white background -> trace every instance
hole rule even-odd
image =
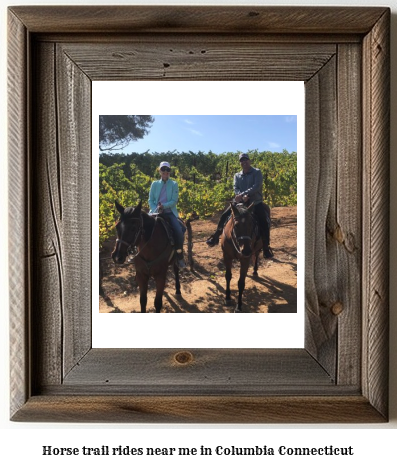
[[[321,470],[349,469],[372,470],[376,468],[396,469],[395,445],[397,441],[397,308],[396,271],[397,259],[395,246],[391,245],[391,310],[390,401],[390,423],[382,425],[273,426],[269,425],[247,426],[179,426],[163,425],[154,427],[146,425],[62,424],[19,424],[8,421],[8,307],[6,266],[7,262],[7,196],[6,101],[6,6],[17,4],[83,4],[81,1],[38,1],[30,2],[26,1],[2,2],[0,30],[1,38],[1,117],[0,193],[1,241],[0,249],[2,265],[1,269],[0,298],[1,307],[0,344],[1,351],[0,430],[1,436],[0,461],[4,469],[24,469],[59,470],[82,469],[91,466],[100,471],[112,467],[121,471],[136,469],[153,469],[157,467],[176,470],[183,469],[200,470],[204,467],[217,470],[222,466],[243,466],[251,470],[274,469],[274,466],[285,466],[290,469]],[[237,457],[215,456],[150,458],[146,457],[43,457],[40,450],[43,445],[59,446],[96,447],[103,445],[118,446],[199,447],[203,445],[208,447],[225,446],[271,446],[277,448],[282,445],[291,446],[354,446],[354,457]],[[391,176],[391,241],[397,240],[396,219],[397,166],[394,157],[397,153],[397,122],[396,118],[397,0],[365,0],[358,1],[340,0],[336,3],[318,0],[294,3],[304,5],[375,5],[390,6],[392,10],[392,83]],[[227,5],[263,5],[267,2],[220,1],[216,4]],[[215,4],[209,1],[181,2],[165,2],[157,1],[156,4]],[[293,2],[274,0],[270,4],[285,5]],[[142,0],[138,2],[117,2],[127,4],[151,4]],[[83,2],[87,4],[111,4],[106,0],[102,2]]]
[[[98,283],[92,282],[93,316],[93,348],[173,348],[177,346],[187,348],[300,348],[304,345],[304,201],[300,195],[304,195],[304,82],[253,82],[247,87],[246,82],[233,81],[161,82],[157,81],[125,82],[108,82],[98,81],[92,83],[93,113],[92,139],[93,157],[92,167],[93,179],[92,211],[94,228],[98,228],[99,202],[97,145],[99,141],[99,115],[116,114],[138,114],[167,115],[171,109],[174,115],[296,115],[298,134],[297,144],[298,164],[298,312],[285,314],[241,313],[199,314],[201,322],[197,322],[197,314],[186,314],[180,323],[181,314],[164,314],[98,313]],[[94,229],[92,235],[93,272],[92,279],[98,280],[99,267],[98,252],[98,231]],[[149,292],[148,306],[153,307],[154,292]],[[175,96],[189,96],[189,100],[180,100],[175,103]],[[247,290],[244,296],[250,296]],[[171,326],[180,326],[176,330]]]

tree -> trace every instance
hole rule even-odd
[[[100,151],[116,150],[120,150],[127,146],[131,142],[142,138],[149,133],[151,125],[154,121],[153,117],[149,115],[100,115],[99,120],[99,147]]]

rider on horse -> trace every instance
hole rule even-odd
[[[273,257],[273,253],[270,247],[270,227],[271,223],[270,216],[270,208],[263,202],[262,191],[263,178],[260,170],[251,166],[251,161],[247,153],[240,153],[239,158],[242,170],[234,175],[234,181],[235,203],[254,204],[254,214],[256,217],[263,245],[263,257],[268,259]],[[222,215],[215,232],[206,242],[211,248],[219,243],[219,238],[222,233],[224,226],[228,219],[231,213],[231,209],[229,207]]]
[[[169,163],[164,161],[160,163],[159,170],[161,178],[153,182],[150,189],[148,202],[150,209],[150,214],[159,213],[170,225],[172,229],[175,241],[175,245],[179,267],[183,268],[187,267],[184,261],[183,249],[184,239],[184,229],[180,222],[176,205],[177,204],[179,191],[177,182],[169,178],[170,177],[171,167]]]

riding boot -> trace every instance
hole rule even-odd
[[[206,242],[208,246],[213,247],[219,244],[219,238],[222,233],[222,229],[220,229],[218,228],[215,232]]]
[[[267,238],[262,238],[263,250],[263,257],[266,259],[270,259],[274,257],[273,251],[272,250],[270,246],[268,245]]]
[[[182,269],[186,268],[186,265],[184,259],[183,249],[177,249],[177,263],[179,268]]]

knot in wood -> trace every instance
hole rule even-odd
[[[193,356],[190,352],[186,351],[182,351],[175,354],[174,359],[178,364],[187,364],[192,362],[193,360]]]
[[[331,308],[332,313],[337,316],[338,316],[342,313],[344,308],[342,303],[340,302],[335,302]]]
[[[335,230],[333,235],[334,239],[335,239],[341,244],[343,243],[345,238],[341,227],[338,225]]]

